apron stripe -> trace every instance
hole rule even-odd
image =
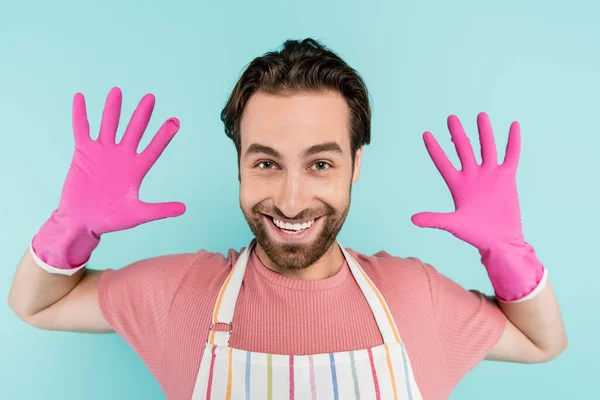
[[[267,357],[267,364],[268,372],[267,370],[268,390],[268,400],[272,400],[272,354],[268,354]]]
[[[230,400],[231,398],[232,377],[232,348],[229,348],[228,359],[228,378],[226,396],[226,400]]]
[[[378,379],[374,363],[373,356],[371,348],[369,348],[368,351],[369,358],[373,380],[374,385],[376,394],[376,398],[377,400],[381,400],[381,396]]]
[[[333,353],[329,353],[330,359],[330,364],[332,377],[332,381],[334,394],[334,400],[338,400],[339,396],[338,390],[338,386],[336,370],[334,357]]]
[[[389,351],[389,347],[386,343],[384,346],[386,354],[386,359],[390,377],[391,380],[394,398],[396,400],[398,399],[398,395],[397,391],[396,382],[395,376],[391,360]]]
[[[394,336],[397,342],[401,342],[400,337],[395,324],[392,318],[389,310],[379,291],[375,286],[371,280],[364,271],[352,257],[352,260],[359,271],[372,290],[375,294],[381,305],[385,313],[388,320],[389,324],[393,330]]]
[[[217,317],[220,310],[221,305],[227,287],[230,281],[234,274],[233,273],[238,265],[239,257],[231,271],[228,275],[223,285],[219,294],[213,315],[213,324],[217,324],[219,322]],[[210,332],[209,343],[214,344],[215,331],[214,330]]]
[[[413,399],[412,394],[412,390],[410,380],[409,372],[408,368],[407,355],[405,347],[404,342],[401,342],[402,356],[406,386],[407,391],[408,395],[408,400],[412,400]]]
[[[214,368],[216,356],[215,351],[217,346],[213,346],[212,348],[211,357],[211,361],[210,365],[208,382],[207,387],[206,400],[210,400],[211,396],[213,378],[214,372]]]
[[[360,400],[360,393],[356,368],[355,361],[354,351],[350,351],[351,365],[353,380],[354,386],[355,398],[356,400]]]
[[[289,359],[289,378],[290,396],[290,400],[294,400],[294,356],[290,354]]]
[[[315,374],[314,369],[313,356],[309,354],[310,377],[310,382],[311,388],[312,400],[316,400],[316,391]]]
[[[230,347],[228,339],[232,328],[231,324],[235,303],[247,264],[251,243],[234,264],[217,297],[208,339],[192,396],[192,400],[232,400],[236,396],[248,400],[254,395],[269,400],[289,397],[289,400],[295,400],[296,389],[301,391],[311,389],[307,400],[320,400],[327,398],[338,400],[350,397],[356,400],[366,397],[375,400],[389,399],[422,400],[415,380],[406,349],[387,303],[373,282],[355,259],[340,246],[355,279],[366,298],[375,317],[385,342],[381,346],[342,353],[334,352],[316,355],[290,355],[284,356],[238,350]],[[229,324],[229,332],[213,329],[218,323]],[[246,396],[236,395],[236,390],[243,391]],[[242,358],[239,362],[232,359],[239,354]],[[287,374],[288,387],[282,382]],[[236,380],[234,387],[233,374]],[[331,375],[327,375],[328,368]]]
[[[250,381],[251,361],[251,352],[246,352],[246,365],[245,376],[246,400],[250,400]]]

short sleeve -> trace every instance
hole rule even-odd
[[[160,256],[137,261],[118,270],[108,269],[102,272],[98,286],[98,300],[102,313],[115,332],[121,336],[134,350],[144,362],[155,377],[159,379],[165,333],[168,320],[170,306],[180,283],[188,270],[200,258],[200,253],[181,254]]]
[[[431,293],[438,334],[442,349],[446,360],[448,377],[454,386],[471,370],[484,360],[489,352],[499,340],[503,333],[506,325],[506,318],[497,305],[491,301],[483,294],[474,290],[466,290],[457,283],[440,273],[432,266],[428,264],[423,264],[430,282]]]

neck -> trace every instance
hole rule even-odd
[[[256,253],[260,261],[269,269],[277,273],[290,278],[304,280],[316,280],[325,279],[334,275],[338,272],[343,265],[344,261],[344,256],[337,242],[334,242],[318,261],[307,267],[297,270],[284,269],[273,263],[259,243],[256,243],[255,248]]]

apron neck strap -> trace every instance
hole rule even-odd
[[[211,324],[209,328],[208,344],[229,347],[229,339],[233,329],[232,321],[235,307],[249,258],[256,241],[252,240],[248,246],[241,252],[232,269],[221,288],[215,306],[212,316]],[[393,343],[401,341],[397,327],[387,304],[379,291],[358,263],[338,242],[340,248],[344,256],[352,274],[364,295],[373,313],[383,339],[384,343]],[[215,330],[216,325],[226,325],[228,330]]]
[[[241,252],[232,269],[221,288],[215,306],[212,316],[211,324],[209,328],[209,334],[207,344],[229,347],[229,339],[233,328],[232,321],[236,303],[247,265],[248,260],[255,243],[253,239],[248,246]],[[216,324],[228,325],[228,331],[219,330],[219,331],[214,330]]]
[[[377,288],[356,260],[340,244],[340,248],[345,257],[354,278],[364,295],[373,313],[383,339],[384,343],[390,343],[401,342],[401,340],[398,329],[391,312],[385,300]]]

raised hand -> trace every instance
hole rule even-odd
[[[533,248],[523,238],[516,179],[516,175],[520,152],[520,126],[516,121],[511,124],[503,163],[498,163],[497,150],[489,118],[485,113],[479,113],[477,120],[482,162],[478,164],[469,140],[458,118],[453,115],[448,118],[448,127],[462,167],[459,171],[451,163],[432,134],[427,131],[423,136],[428,153],[450,190],[455,206],[455,211],[447,213],[421,212],[412,216],[412,222],[419,227],[437,228],[447,231],[478,249],[498,298],[504,301],[516,301],[529,298],[543,288],[545,281],[545,270],[535,255]]]
[[[73,98],[73,127],[75,150],[67,177],[62,190],[59,206],[34,238],[32,245],[35,255],[43,262],[60,269],[71,269],[86,262],[97,245],[102,234],[131,228],[147,222],[182,215],[185,211],[185,205],[179,202],[147,203],[139,199],[139,189],[145,176],[163,152],[179,129],[179,121],[172,117],[164,123],[144,151],[138,152],[139,143],[149,123],[156,99],[150,94],[143,97],[133,114],[121,141],[116,144],[116,136],[121,112],[122,94],[118,88],[113,88],[108,95],[103,113],[99,135],[96,140],[91,140],[84,96],[78,92]]]
[[[430,132],[426,132],[423,137],[429,155],[448,186],[455,204],[455,212],[441,213],[424,212],[413,215],[412,220],[414,224],[420,227],[436,228],[448,231],[458,238],[482,250],[501,242],[523,241],[521,225],[519,201],[517,193],[516,174],[520,150],[520,125],[514,121],[510,128],[504,163],[498,164],[497,151],[491,126],[488,116],[484,113],[480,113],[477,119],[482,161],[480,166],[476,161],[470,141],[457,117],[453,115],[448,118],[448,127],[462,167],[460,171],[454,168],[435,138]]]

